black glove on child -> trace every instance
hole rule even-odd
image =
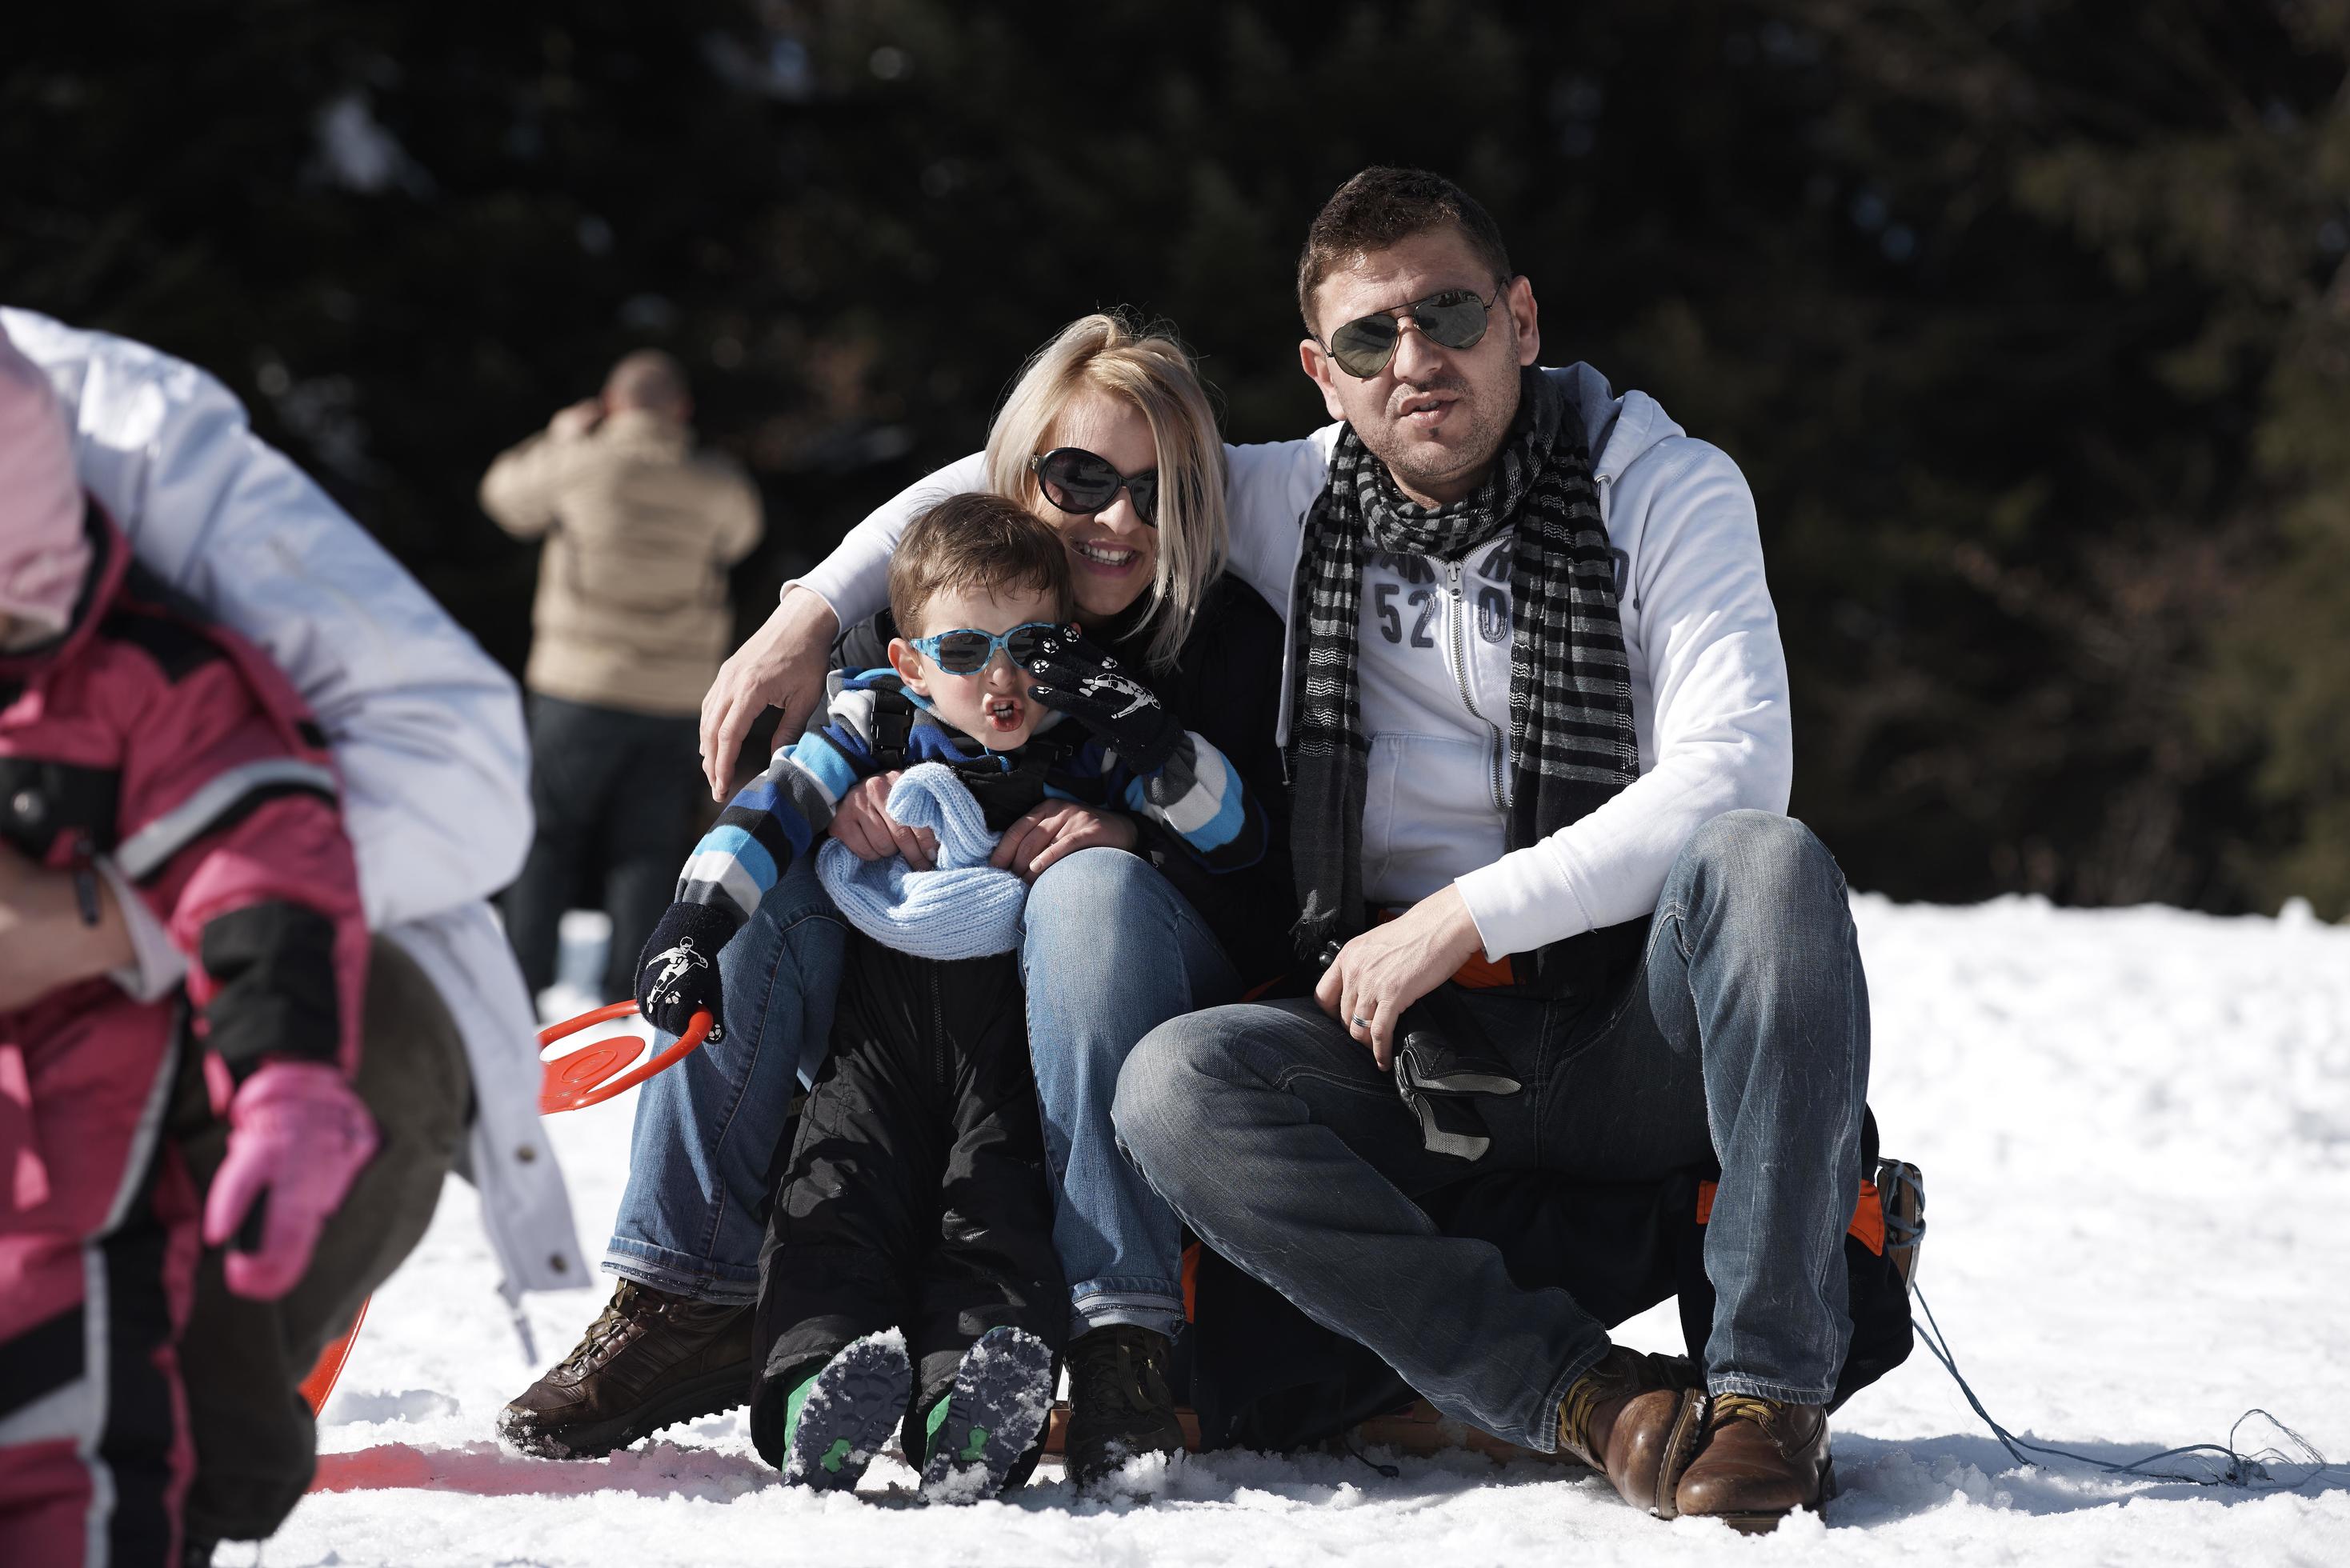
[[[1163,765],[1185,731],[1160,704],[1152,691],[1120,670],[1118,659],[1084,638],[1076,627],[1069,627],[1041,636],[1024,667],[1036,682],[1029,687],[1028,695],[1041,704],[1076,718],[1137,772],[1150,774]]]
[[[717,965],[718,952],[733,933],[737,923],[711,905],[682,901],[671,905],[641,951],[636,996],[641,1014],[657,1028],[674,1036],[685,1034],[695,1012],[708,1010],[713,1022],[706,1041],[715,1044],[723,1038],[722,979]]]

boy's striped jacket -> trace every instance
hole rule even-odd
[[[840,798],[855,784],[879,773],[931,761],[951,765],[978,797],[991,828],[998,832],[1045,798],[1130,812],[1160,838],[1213,872],[1238,870],[1255,864],[1266,848],[1264,812],[1215,746],[1186,731],[1167,761],[1153,773],[1139,773],[1080,724],[1048,711],[1024,746],[998,753],[946,724],[889,669],[850,675],[832,700],[825,722],[776,757],[764,773],[736,795],[692,853],[680,878],[676,900],[709,906],[738,929],[793,861],[826,833]]]

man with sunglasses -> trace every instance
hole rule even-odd
[[[1310,1000],[1217,1008],[1165,1023],[1138,1045],[1120,1076],[1114,1119],[1147,1178],[1204,1241],[1320,1321],[1373,1349],[1441,1410],[1529,1448],[1575,1452],[1639,1507],[1763,1528],[1823,1496],[1830,1403],[1849,1337],[1842,1237],[1856,1195],[1869,1040],[1865,985],[1841,874],[1816,837],[1784,815],[1792,773],[1786,680],[1751,494],[1731,461],[1584,366],[1545,373],[1532,282],[1513,271],[1496,225],[1468,194],[1431,173],[1374,168],[1346,184],[1314,222],[1300,265],[1301,362],[1339,424],[1310,440],[1232,452],[1234,568],[1291,613],[1286,724],[1303,957],[1336,952]],[[1478,1172],[1529,1168],[1595,1181],[1643,1181],[1716,1159],[1722,1168],[1704,1257],[1718,1302],[1701,1367],[1626,1352],[1565,1291],[1520,1289],[1492,1245],[1439,1234],[1413,1199]],[[1490,1141],[1473,1160],[1429,1137],[1388,1075],[1399,1045],[1432,1018],[1451,1043],[1508,1064],[1473,1100]]]

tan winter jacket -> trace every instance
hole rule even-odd
[[[525,680],[532,691],[565,700],[650,714],[694,715],[733,639],[726,570],[755,546],[764,530],[759,494],[738,465],[720,454],[694,452],[689,428],[651,413],[627,410],[576,438],[543,432],[500,455],[481,483],[480,505],[502,528],[518,538],[546,536],[534,611],[534,640]]]

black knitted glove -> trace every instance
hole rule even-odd
[[[1041,637],[1025,667],[1035,681],[1027,693],[1036,702],[1076,718],[1139,774],[1153,773],[1166,762],[1184,731],[1148,688],[1121,670],[1118,660],[1071,627]]]
[[[674,1036],[686,1033],[694,1012],[707,1010],[713,1021],[706,1041],[715,1044],[723,1038],[723,988],[716,957],[737,926],[729,915],[710,905],[682,901],[672,904],[656,927],[641,952],[636,996],[641,1014],[657,1028]]]

